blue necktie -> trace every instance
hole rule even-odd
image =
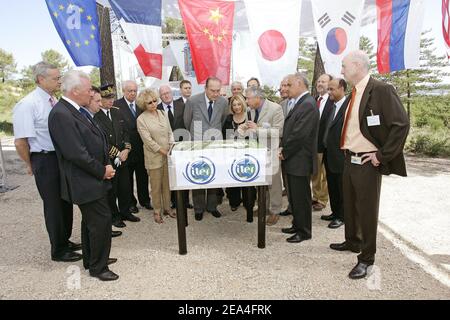
[[[213,101],[209,101],[208,113],[209,121],[210,121],[212,116],[213,110],[213,106],[212,108]]]
[[[134,103],[130,103],[130,104],[129,106],[132,113],[134,117],[135,119],[136,117],[136,113],[134,105]]]
[[[79,112],[80,110],[80,113],[84,115],[92,124],[94,123],[93,120],[92,116],[90,115],[88,111],[87,111],[83,108],[80,107]]]
[[[255,109],[255,114],[254,121],[252,122],[257,123],[259,118],[259,114],[260,110],[259,109]]]

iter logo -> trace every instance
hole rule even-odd
[[[239,182],[250,182],[256,180],[260,171],[260,165],[258,160],[254,157],[246,153],[243,158],[234,160],[229,171],[228,172],[231,177],[235,180]]]
[[[194,184],[200,185],[204,185],[209,183],[214,180],[216,173],[216,169],[214,164],[211,160],[204,156],[200,156],[199,158],[187,164],[183,176],[190,182]]]

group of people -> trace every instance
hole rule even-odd
[[[126,221],[139,222],[137,203],[153,212],[154,222],[162,224],[165,216],[176,219],[177,196],[169,187],[168,155],[172,145],[179,141],[213,139],[256,139],[261,143],[266,143],[272,157],[272,182],[268,189],[268,225],[276,224],[280,215],[292,215],[292,226],[282,229],[282,233],[291,234],[287,242],[298,243],[312,238],[312,210],[323,210],[329,193],[332,214],[320,218],[331,221],[328,227],[337,228],[345,224],[345,242],[329,245],[333,250],[359,252],[358,263],[349,274],[350,278],[363,278],[375,258],[381,174],[407,175],[402,152],[409,128],[408,117],[393,87],[373,79],[369,74],[369,59],[363,51],[354,51],[344,59],[342,70],[345,80],[325,74],[320,76],[316,84],[319,96],[315,99],[309,92],[309,84],[305,74],[299,73],[286,76],[281,83],[280,90],[282,101],[278,104],[267,99],[257,78],[249,79],[246,90],[240,82],[231,83],[231,97],[226,97],[220,80],[214,76],[207,79],[204,92],[191,96],[192,85],[184,79],[180,84],[181,97],[175,101],[170,86],[164,84],[157,91],[149,88],[139,91],[135,81],[127,81],[122,84],[123,97],[117,101],[114,86],[108,84],[98,88],[92,86],[88,76],[81,71],[71,70],[62,77],[55,66],[40,61],[34,68],[37,88],[18,103],[14,109],[13,118],[16,150],[26,165],[28,173],[34,175],[37,187],[44,204],[44,217],[51,244],[51,256],[54,261],[75,261],[83,259],[83,264],[92,276],[105,281],[116,280],[119,276],[107,267],[118,260],[109,257],[112,237],[119,236],[122,232],[112,230],[112,226],[123,228]],[[217,218],[222,217],[217,207],[224,195],[223,189],[192,190],[193,206],[189,200],[189,191],[183,191],[183,205],[194,210],[195,220],[201,221],[206,210]],[[242,203],[249,214],[255,205],[256,190],[250,186],[225,189],[231,210],[235,212]],[[73,204],[79,205],[82,216],[82,244],[70,242],[73,220]],[[282,210],[283,184],[288,197],[289,208]],[[351,95],[346,96],[348,82],[353,88]],[[60,89],[63,95],[57,102],[55,95]],[[137,199],[134,194],[134,178],[136,178]]]

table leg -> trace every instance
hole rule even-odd
[[[183,191],[178,189],[177,194],[177,226],[178,232],[179,254],[183,255],[187,254],[186,228],[187,223],[186,218],[186,210],[183,197]]]
[[[267,186],[259,186],[258,188],[257,186],[258,194],[258,248],[265,248],[266,215],[267,210],[266,207],[266,194]]]

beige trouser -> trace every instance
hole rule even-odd
[[[168,172],[168,166],[167,161],[161,168],[148,170],[149,179],[149,183],[151,187],[152,202],[155,212],[162,213],[162,210],[170,210],[170,203],[171,197],[170,192]]]
[[[268,186],[270,187],[268,189],[269,195],[267,198],[268,204],[267,204],[271,214],[278,214],[281,212],[282,208],[282,190],[281,169],[281,165],[279,165],[276,169],[276,173],[272,175],[272,184]],[[274,160],[279,162],[278,158],[277,160]]]
[[[318,170],[317,174],[312,176],[312,188],[313,196],[311,200],[316,201],[325,206],[327,205],[328,199],[328,192],[325,168],[323,162],[323,154],[318,152]]]

